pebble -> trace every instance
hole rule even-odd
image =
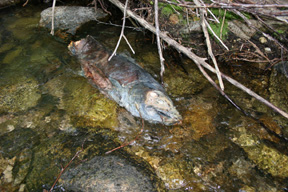
[[[259,40],[262,44],[267,43],[267,39],[266,38],[262,36],[262,37],[259,38]]]

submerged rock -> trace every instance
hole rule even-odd
[[[38,30],[36,30],[39,19],[39,14],[38,10],[35,10],[35,14],[30,17],[25,16],[23,15],[19,15],[19,18],[15,20],[11,20],[8,25],[7,28],[8,31],[12,32],[14,39],[14,37],[22,41],[25,41],[30,38],[31,34],[35,33]]]
[[[236,133],[232,139],[232,141],[239,145],[248,154],[248,158],[254,162],[259,168],[271,174],[272,176],[277,177],[285,178],[288,177],[288,156],[284,154],[281,153],[275,149],[266,145],[256,136],[248,132],[245,127],[241,126],[239,126],[232,129],[236,131],[239,133]]]
[[[117,106],[115,102],[112,102],[108,99],[102,96],[102,95],[98,90],[93,88],[85,79],[81,77],[77,77],[77,78],[65,75],[62,75],[48,81],[44,86],[45,90],[50,94],[57,98],[59,102],[58,103],[57,107],[66,111],[72,124],[79,127],[97,127],[97,126],[109,128],[117,126],[118,121],[116,112]]]
[[[93,191],[97,192],[104,191],[122,191],[145,192],[150,192],[157,191],[153,185],[151,178],[146,174],[141,172],[134,166],[126,160],[115,156],[97,156],[89,161],[83,163],[75,168],[71,168],[66,172],[62,176],[60,181],[66,189],[74,191]]]
[[[288,112],[288,80],[286,74],[288,70],[288,64],[286,63],[280,63],[274,67],[270,76],[269,82],[270,82],[269,88],[270,94],[270,101],[277,106],[286,112]],[[282,127],[282,133],[287,139],[288,137],[288,123],[287,119],[280,116],[276,116],[272,118],[275,119],[278,124]]]
[[[68,33],[75,34],[78,27],[79,27],[83,24],[89,21],[101,19],[107,16],[108,15],[101,10],[102,9],[97,9],[97,11],[92,7],[70,6],[58,6],[60,7],[55,7],[54,28],[54,29],[67,30]],[[46,28],[51,29],[52,8],[51,7],[42,11],[39,25]]]
[[[37,105],[38,101],[41,97],[41,95],[39,92],[38,87],[38,83],[35,79],[22,77],[22,78],[17,79],[16,82],[6,85],[1,86],[0,89],[0,113],[9,112],[9,113],[13,113],[26,110]]]

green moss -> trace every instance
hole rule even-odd
[[[235,20],[242,20],[242,18],[237,15],[234,14],[234,13],[227,11],[226,14],[224,13],[226,12],[222,9],[217,9],[213,8],[215,9],[211,9],[211,11],[218,19],[220,23],[210,23],[210,25],[212,29],[220,39],[221,28],[222,26],[223,24],[222,32],[222,39],[226,40],[228,32],[229,31],[228,26],[228,21]],[[244,14],[245,17],[247,17],[247,19],[250,19],[250,17],[248,14]],[[212,32],[209,30],[210,35],[213,36]],[[224,14],[225,16],[224,25],[223,22]]]
[[[166,16],[168,16],[176,12],[175,11],[175,10],[181,12],[183,11],[183,7],[178,6],[170,4],[164,3],[159,3],[159,8],[161,9],[161,13]],[[173,0],[172,0],[172,2],[177,2]]]
[[[104,127],[109,128],[117,126],[117,115],[116,111],[117,107],[117,103],[109,99],[104,95],[100,93],[97,89],[91,86],[85,78],[81,77],[68,77],[63,75],[54,79],[50,80],[45,86],[49,93],[54,96],[59,98],[58,108],[66,110],[66,111],[71,118],[72,123],[77,127]]]
[[[14,59],[20,55],[22,51],[21,47],[17,47],[15,50],[11,51],[7,54],[6,55],[3,60],[3,63],[7,63],[10,64]]]
[[[41,96],[38,89],[38,83],[35,79],[31,78],[20,77],[20,78],[16,80],[17,82],[9,85],[5,85],[1,87],[0,88],[0,113],[5,112],[10,112],[14,113],[15,112],[24,111],[32,107],[36,106]]]

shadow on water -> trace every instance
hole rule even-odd
[[[191,61],[183,57],[176,58],[166,51],[166,58],[165,88],[183,117],[183,124],[169,127],[145,122],[144,131],[139,139],[129,146],[107,155],[104,153],[124,143],[134,139],[142,127],[141,120],[132,116],[125,110],[93,88],[82,75],[80,66],[75,59],[68,54],[67,46],[71,37],[63,38],[53,37],[45,30],[38,27],[40,13],[43,8],[30,5],[24,7],[1,10],[0,47],[0,191],[41,191],[52,186],[62,167],[68,164],[78,150],[83,150],[64,173],[56,186],[55,191],[71,190],[77,191],[100,186],[99,191],[220,191],[280,191],[287,190],[288,165],[287,144],[282,144],[280,139],[272,135],[256,122],[244,116],[234,108],[211,87]],[[157,49],[149,35],[127,28],[126,35],[137,54],[132,55],[128,46],[122,42],[119,51],[134,58],[137,62],[158,80],[160,68]],[[247,95],[227,84],[226,92],[238,101],[239,105],[261,120],[273,132],[284,137],[288,136],[287,121]],[[270,93],[270,99],[288,109],[287,86],[280,83],[288,79],[273,70],[264,76],[259,75],[254,79],[242,79],[251,87],[259,85],[258,79],[262,80],[263,95]],[[89,22],[81,27],[72,39],[80,39],[89,34],[102,42],[112,50],[116,44],[121,28],[113,26]],[[227,71],[233,76],[233,71]]]

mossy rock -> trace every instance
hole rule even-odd
[[[246,131],[247,130],[243,127],[236,127],[238,128],[233,129],[238,131],[237,136],[232,139],[235,143],[242,147],[247,154],[248,154],[248,158],[254,162],[259,168],[271,174],[272,176],[277,177],[285,178],[288,177],[288,156],[284,154],[281,153],[275,149],[268,146],[261,142],[257,137]]]
[[[173,97],[184,97],[191,96],[199,92],[204,89],[208,82],[198,70],[192,69],[188,69],[188,74],[186,74],[178,69],[176,70],[171,69],[166,71],[164,75],[164,81],[167,85],[166,89],[167,93]]]
[[[270,77],[270,84],[269,88],[270,94],[270,100],[273,104],[281,109],[286,112],[288,112],[288,79],[285,75],[285,71],[287,71],[288,67],[287,68],[288,64],[287,63],[279,64],[273,68],[271,76]],[[288,123],[287,119],[279,115],[278,116],[274,116],[273,119],[282,127],[283,132],[282,134],[286,137],[288,137]]]
[[[21,77],[13,81],[11,84],[3,85],[0,88],[0,113],[13,113],[26,110],[37,105],[38,101],[41,97],[41,94],[39,93],[38,86],[38,82],[33,78]]]
[[[117,104],[113,101],[109,99],[104,95],[99,92],[98,89],[91,86],[86,79],[80,76],[72,77],[67,76],[63,75],[53,79],[48,82],[45,86],[49,93],[59,98],[58,108],[66,110],[67,114],[71,117],[71,120],[74,126],[81,127],[102,127],[109,128],[117,126],[118,122],[117,117]]]
[[[25,17],[18,19],[15,20],[10,23],[9,24],[7,27],[8,31],[11,31],[16,38],[20,40],[26,40],[28,36],[29,37],[31,33],[34,33],[39,21],[40,13],[39,16],[31,17]]]

